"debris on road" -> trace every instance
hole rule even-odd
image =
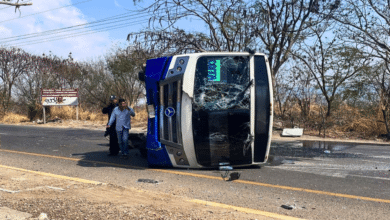
[[[303,128],[286,128],[284,129],[283,130],[281,136],[284,137],[301,137],[303,134]]]
[[[288,205],[282,205],[281,207],[285,209],[290,210],[294,209],[294,206]]]
[[[239,179],[241,174],[238,172],[232,172],[230,175],[228,180],[226,181],[231,181]]]
[[[153,184],[160,183],[158,181],[150,179],[138,179],[138,182],[151,183],[155,183]]]
[[[49,219],[46,213],[41,213],[38,218],[38,220],[49,220]]]
[[[281,161],[281,164],[295,164],[294,161],[295,160],[285,160]]]

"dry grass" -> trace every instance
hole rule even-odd
[[[76,111],[77,111],[76,107],[70,106],[64,106],[58,107],[53,105],[50,109],[50,118],[60,118],[64,120],[68,120],[71,119],[75,120],[76,118]],[[107,120],[107,116],[103,114],[100,112],[92,112],[82,109],[84,108],[79,108],[79,120],[99,121],[103,121]]]
[[[134,108],[136,115],[132,120],[132,126],[138,127],[142,127],[147,125],[148,118],[148,114],[146,108],[146,106],[139,106],[141,107],[136,107]]]
[[[102,114],[100,109],[93,112],[79,108],[79,117],[77,122],[76,119],[76,107],[70,106],[63,106],[59,107],[55,106],[51,106],[46,113],[46,118],[48,123],[43,126],[52,126],[54,125],[62,127],[91,127],[104,129],[104,127],[107,122],[108,118],[107,114]],[[8,111],[4,117],[0,119],[0,123],[13,124],[19,124],[32,125],[37,124],[34,122],[30,122],[29,118],[25,115],[16,114]],[[147,124],[148,114],[145,106],[142,106],[134,108],[136,115],[131,121],[132,127],[145,127]],[[43,121],[42,111],[41,107],[38,111],[37,117],[34,117],[34,120],[38,119]],[[62,119],[51,124],[53,119]]]
[[[52,107],[51,110],[51,117],[49,118],[60,118],[65,120],[70,119],[76,119],[76,109],[75,107],[63,106],[62,108],[56,107]],[[102,114],[101,111],[91,112],[80,108],[79,111],[79,120],[98,121],[106,121],[109,119],[108,118],[107,114]],[[132,124],[137,125],[146,125],[148,116],[146,109],[144,106],[140,106],[142,107],[135,107],[134,109],[136,113],[136,115],[132,120]]]
[[[383,121],[382,113],[378,110],[376,114],[368,116],[363,114],[362,110],[346,105],[348,104],[342,104],[336,109],[332,111],[331,117],[326,118],[325,116],[326,112],[326,106],[321,106],[312,102],[310,109],[309,117],[304,118],[302,117],[300,108],[297,104],[290,107],[286,113],[286,117],[284,119],[276,118],[275,122],[281,122],[286,127],[291,125],[291,117],[294,117],[294,125],[301,126],[305,125],[305,134],[312,135],[319,135],[319,129],[321,129],[323,117],[325,117],[326,133],[326,137],[335,138],[339,137],[344,138],[371,139],[376,139],[379,135],[387,133]],[[275,115],[280,115],[277,104],[275,107]],[[323,136],[323,132],[321,130],[321,136]]]
[[[23,115],[21,115],[13,113],[7,113],[4,117],[0,119],[0,122],[3,123],[17,123],[28,122],[29,120],[27,116]]]
[[[380,111],[376,111],[376,115],[369,116],[365,116],[357,109],[346,105],[342,105],[336,112],[344,122],[341,126],[337,126],[337,130],[344,132],[354,132],[366,137],[372,137],[387,133],[386,130],[385,125],[382,121],[383,121],[383,117]]]

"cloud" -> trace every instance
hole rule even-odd
[[[123,7],[115,0],[114,1],[115,6],[119,7]]]
[[[0,28],[1,38],[5,38],[13,36],[12,35],[12,29],[8,28],[4,26],[0,26]]]
[[[80,60],[90,57],[98,56],[105,52],[105,44],[110,41],[108,32],[103,32],[80,36],[76,36],[92,30],[86,27],[79,27],[81,28],[73,33],[66,29],[61,33],[49,35],[46,33],[40,34],[38,38],[31,38],[31,34],[38,34],[50,30],[83,24],[88,22],[85,15],[78,9],[74,6],[62,8],[31,16],[25,16],[60,7],[72,4],[71,0],[58,0],[54,1],[40,0],[34,0],[32,6],[21,7],[21,16],[19,16],[19,12],[15,13],[15,7],[0,10],[0,45],[4,45],[18,47],[28,52],[40,55],[43,53],[48,54],[50,50],[55,55],[66,58],[71,51],[74,58]],[[1,39],[7,37],[15,37],[10,41],[5,41]],[[57,38],[63,38],[65,39],[52,41]]]

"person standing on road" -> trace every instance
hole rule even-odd
[[[115,128],[116,122],[113,122],[113,124],[112,128],[107,128],[106,131],[105,136],[109,135],[110,139],[109,140],[110,145],[109,152],[108,156],[114,156],[118,155],[119,151],[119,147],[117,135]],[[118,106],[118,101],[114,95],[113,94],[110,98],[110,104],[105,108],[103,108],[102,113],[104,114],[108,114],[108,123],[109,121],[111,116],[114,109],[114,108]]]
[[[110,118],[107,128],[111,127],[116,120],[116,124],[115,128],[117,133],[118,139],[118,143],[120,147],[122,154],[122,158],[127,159],[128,157],[129,152],[128,147],[128,141],[129,131],[131,128],[131,120],[130,116],[134,117],[135,113],[133,109],[127,106],[126,100],[124,99],[119,99],[119,106],[114,109]]]

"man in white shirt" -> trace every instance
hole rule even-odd
[[[128,147],[128,141],[129,131],[131,128],[131,121],[130,116],[134,117],[135,113],[133,109],[127,106],[126,100],[122,99],[119,99],[119,106],[114,108],[111,115],[107,128],[108,128],[116,121],[116,129],[118,140],[119,146],[121,150],[122,156],[122,158],[127,159],[129,154]]]

